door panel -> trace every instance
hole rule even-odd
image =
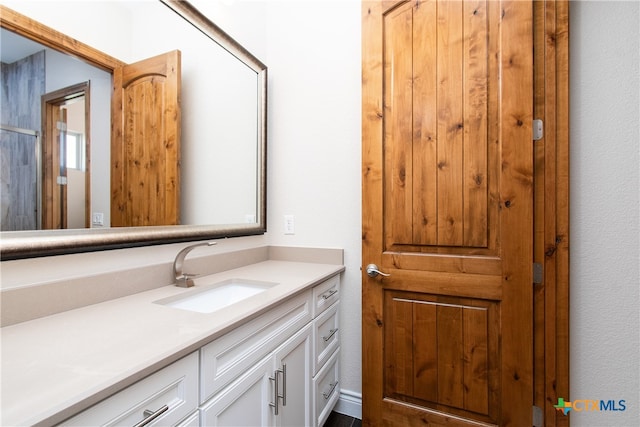
[[[411,251],[424,252],[426,247],[438,247],[440,252],[450,247],[488,248],[489,237],[488,170],[497,171],[497,144],[487,146],[490,136],[495,140],[497,110],[487,103],[490,88],[497,91],[497,75],[488,75],[489,36],[488,5],[483,2],[425,2],[416,8],[414,3],[406,3],[384,14],[382,25],[385,33],[384,46],[385,116],[390,118],[385,121],[385,199],[386,242],[388,247],[395,245],[416,245]],[[497,29],[491,27],[492,35],[495,39]],[[495,211],[492,218],[495,232]],[[489,117],[494,125],[489,128]]]
[[[180,51],[174,51],[113,70],[114,92],[112,103],[111,193],[111,226],[177,225],[180,221],[179,200],[180,192],[180,103]]]
[[[391,277],[363,278],[363,420],[366,425],[420,425],[424,422],[440,425],[527,425],[531,423],[532,369],[532,187],[533,165],[531,135],[532,105],[532,24],[531,1],[444,1],[363,1],[363,263],[375,263]]]
[[[450,298],[422,293],[389,291],[385,293],[384,309],[392,322],[385,322],[385,328],[392,328],[385,331],[385,395],[404,402],[486,421],[490,421],[497,406],[496,384],[497,360],[494,356],[498,339],[499,315],[496,304],[488,301],[459,298]]]

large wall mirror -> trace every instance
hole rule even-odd
[[[121,39],[116,53],[100,45],[100,36],[88,42],[72,34],[64,34],[48,22],[44,25],[24,11],[1,6],[2,90],[12,92],[2,94],[1,149],[2,172],[0,193],[2,197],[0,247],[2,260],[185,241],[260,234],[266,232],[266,66],[188,2],[172,0],[126,2],[111,0],[91,4],[91,14],[100,21],[90,33],[105,29],[105,46],[114,44],[114,39]],[[111,215],[113,202],[112,117],[113,74],[115,69],[177,50],[179,54],[179,125],[178,179],[167,179],[166,185],[179,182],[178,217],[174,225],[129,226],[115,223]],[[56,16],[78,19],[82,2],[56,2]],[[154,197],[140,193],[129,198],[130,202],[148,205],[158,202]],[[146,92],[141,97],[152,97],[156,92]],[[21,95],[27,95],[27,101],[16,101]],[[45,214],[52,210],[53,221]]]

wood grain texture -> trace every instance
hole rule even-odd
[[[533,192],[533,161],[532,150],[523,150],[522,145],[531,143],[532,134],[531,127],[533,111],[532,5],[528,2],[503,1],[500,22],[501,29],[500,60],[501,88],[499,102],[501,106],[500,131],[502,166],[500,177],[501,213],[501,244],[503,264],[503,294],[501,314],[504,324],[519,325],[517,327],[501,329],[502,355],[501,378],[501,390],[504,405],[509,404],[508,412],[503,410],[500,425],[519,426],[530,424],[532,419],[533,365],[532,345],[533,341],[531,282],[532,278]]]
[[[454,254],[466,247],[495,253],[497,249],[496,199],[491,200],[489,172],[498,170],[497,144],[489,144],[490,139],[495,139],[496,109],[489,102],[491,86],[496,93],[497,75],[489,80],[490,41],[487,3],[483,0],[465,1],[404,2],[394,5],[385,3],[382,25],[384,29],[384,105],[386,118],[384,128],[385,148],[384,159],[385,187],[384,198],[385,220],[385,246],[390,250],[444,252]]]
[[[414,334],[414,339],[415,375],[413,396],[424,401],[434,402],[438,402],[439,385],[438,364],[438,336],[437,305],[433,304],[413,304],[413,322],[418,333]]]
[[[535,341],[534,404],[544,409],[546,426],[568,425],[568,419],[553,407],[558,398],[569,395],[568,318],[569,309],[568,242],[568,180],[569,174],[568,151],[569,146],[568,119],[568,2],[549,0],[534,3],[534,41],[537,48],[534,66],[535,90],[534,116],[544,120],[544,138],[535,143],[535,207],[534,260],[544,267],[544,282],[536,285],[534,295]]]
[[[438,246],[461,246],[463,242],[463,185],[462,181],[463,167],[463,132],[464,128],[463,115],[463,50],[462,1],[439,1],[437,9],[437,53],[436,64],[438,77],[437,100],[438,139],[437,148],[438,242]]]
[[[488,49],[489,32],[486,1],[481,0],[476,1],[464,1],[463,6],[463,95],[463,151],[462,155],[463,167],[463,246],[476,247],[486,247],[488,243],[488,164],[488,94],[489,90],[488,65],[489,56]]]
[[[112,103],[111,190],[111,226],[179,225],[180,155],[180,51],[173,51],[140,62],[116,69],[114,73],[114,94]]]
[[[105,71],[110,72],[117,67],[125,64],[123,62],[68,36],[27,17],[3,5],[0,5],[0,26],[44,45],[63,52],[72,52],[74,56],[84,61]]]
[[[382,202],[383,183],[382,178],[382,151],[383,119],[382,85],[383,77],[382,53],[383,51],[382,38],[378,36],[382,22],[382,3],[378,1],[362,1],[362,188],[362,254],[363,262],[381,264],[381,256],[383,243]],[[380,398],[383,394],[383,372],[380,368],[384,355],[379,350],[383,347],[382,324],[383,298],[379,289],[363,283],[362,292],[362,370],[369,373],[362,378],[363,395],[362,399],[363,409],[369,416],[363,418],[363,425],[381,425],[379,415],[382,410],[382,402]]]
[[[530,423],[533,388],[531,271],[533,220],[533,155],[521,147],[530,147],[533,95],[531,1],[465,2],[434,1],[386,2],[364,1],[363,6],[363,264],[375,263],[392,276],[372,279],[363,274],[363,425],[526,425]],[[398,89],[412,92],[410,97],[396,93]],[[407,337],[412,334],[412,348]]]
[[[406,3],[385,15],[383,25],[385,30],[384,47],[384,114],[386,118],[384,128],[385,150],[384,167],[385,173],[385,226],[387,246],[396,242],[411,243],[413,235],[412,205],[413,193],[413,148],[412,139],[413,105],[412,94],[413,64],[411,52],[407,52],[406,46],[411,46],[413,38],[412,13],[411,3]]]
[[[494,356],[498,339],[496,323],[496,304],[484,302],[479,303],[471,299],[430,296],[424,293],[393,291],[385,292],[385,310],[389,315],[385,335],[385,395],[389,399],[480,421],[490,421],[494,415],[497,399],[495,392],[496,383],[490,379],[498,369],[498,361]]]
[[[437,32],[433,31],[437,24],[437,2],[425,2],[413,10],[413,21],[414,33],[419,37],[413,37],[413,59],[414,67],[413,104],[418,107],[413,112],[413,141],[415,153],[413,157],[414,172],[413,215],[413,243],[419,245],[437,245],[438,233],[437,151],[438,143],[437,97],[438,79],[437,69],[434,65],[437,57]],[[420,108],[427,100],[432,106],[435,99],[437,108]]]

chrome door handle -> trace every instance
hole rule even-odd
[[[282,364],[282,369],[276,369],[273,376],[268,379],[274,382],[274,402],[270,402],[269,406],[274,408],[274,415],[279,415],[279,410],[278,399],[282,399],[282,406],[286,406],[286,397],[287,393],[286,388],[287,375],[286,370],[286,364]],[[283,379],[282,388],[282,394],[280,394],[280,389],[279,374],[282,374]]]
[[[376,264],[369,264],[366,268],[366,272],[369,277],[376,277],[379,275],[386,277],[388,277],[391,275],[381,272]]]
[[[282,373],[283,379],[283,383],[282,390],[283,388],[282,401],[282,405],[286,407],[287,388],[286,390],[287,379],[286,364],[282,364],[282,369],[279,371]]]
[[[274,382],[274,402],[269,402],[269,406],[274,408],[274,415],[279,415],[279,409],[278,400],[281,396],[279,394],[279,377],[278,372],[281,370],[276,370],[273,377],[269,377],[269,381],[270,380]]]

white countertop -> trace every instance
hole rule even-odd
[[[280,302],[344,270],[342,265],[308,263],[271,260],[195,279],[196,287],[232,278],[274,282],[279,284],[241,302],[208,314],[192,312],[153,303],[157,300],[193,290],[175,287],[171,285],[2,328],[1,333],[2,356],[1,363],[1,426],[10,426],[58,423],[191,352],[228,331],[242,324]]]

